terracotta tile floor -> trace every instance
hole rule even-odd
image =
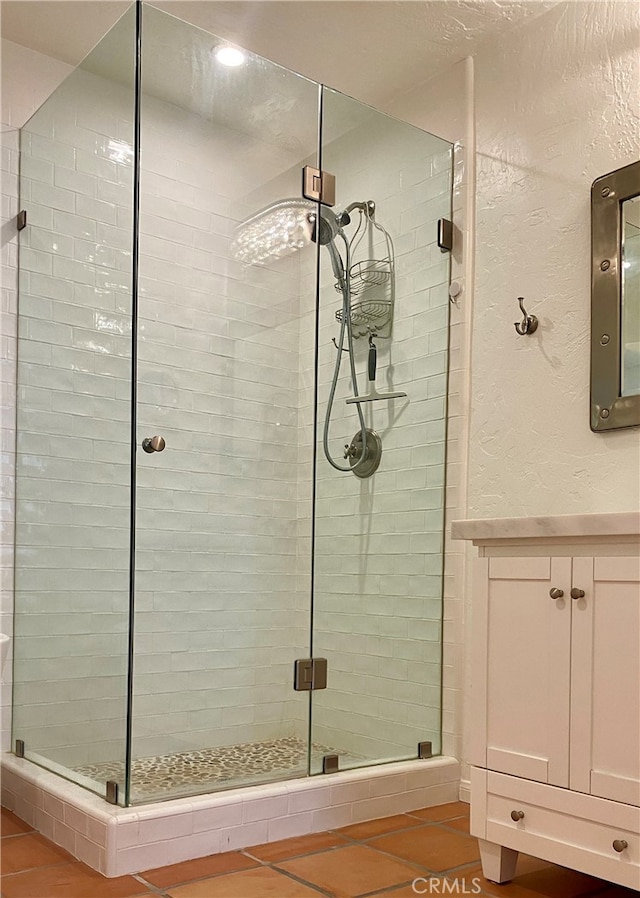
[[[468,835],[468,806],[458,802],[345,827],[335,831],[288,839],[284,841],[189,861],[131,876],[105,879],[29,828],[11,813],[2,808],[2,863],[1,898],[202,898],[354,898],[365,895],[377,898],[414,898],[419,894],[474,894],[515,898],[640,898],[638,893],[526,856],[520,856],[516,878],[510,883],[499,887],[481,878],[476,840]],[[410,884],[419,878],[415,892]]]

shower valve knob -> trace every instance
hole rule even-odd
[[[156,435],[150,438],[143,439],[142,444],[143,450],[148,453],[159,452],[163,451],[166,444],[164,438]]]

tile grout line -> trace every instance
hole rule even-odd
[[[2,876],[3,879],[13,876],[21,875],[27,873],[55,868],[70,865],[76,863],[85,866],[82,861],[74,858],[73,860],[61,861],[55,864],[47,864],[40,866],[30,867],[11,873],[3,873]]]
[[[326,890],[317,884],[312,883],[288,871],[277,868],[269,864],[270,869],[298,883],[314,890],[327,898],[336,898],[335,893]]]
[[[131,874],[132,878],[143,885],[144,885],[151,895],[159,896],[159,898],[169,898],[164,889],[160,887],[155,886],[147,882],[138,874]]]

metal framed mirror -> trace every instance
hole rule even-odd
[[[601,177],[593,182],[591,194],[592,242],[591,336],[591,429],[596,432],[640,425],[640,160]]]

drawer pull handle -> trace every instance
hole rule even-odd
[[[564,592],[561,588],[554,587],[550,589],[549,595],[552,599],[556,600],[564,596]]]
[[[525,815],[523,811],[519,810],[512,810],[510,815],[512,820],[515,822],[517,822],[523,819]],[[626,848],[626,843],[625,846]]]
[[[628,842],[625,840],[621,840],[617,839],[613,841],[613,847],[616,852],[620,853],[625,850],[628,846]]]
[[[581,589],[573,587],[570,592],[571,598],[575,600],[585,597],[585,591]]]

